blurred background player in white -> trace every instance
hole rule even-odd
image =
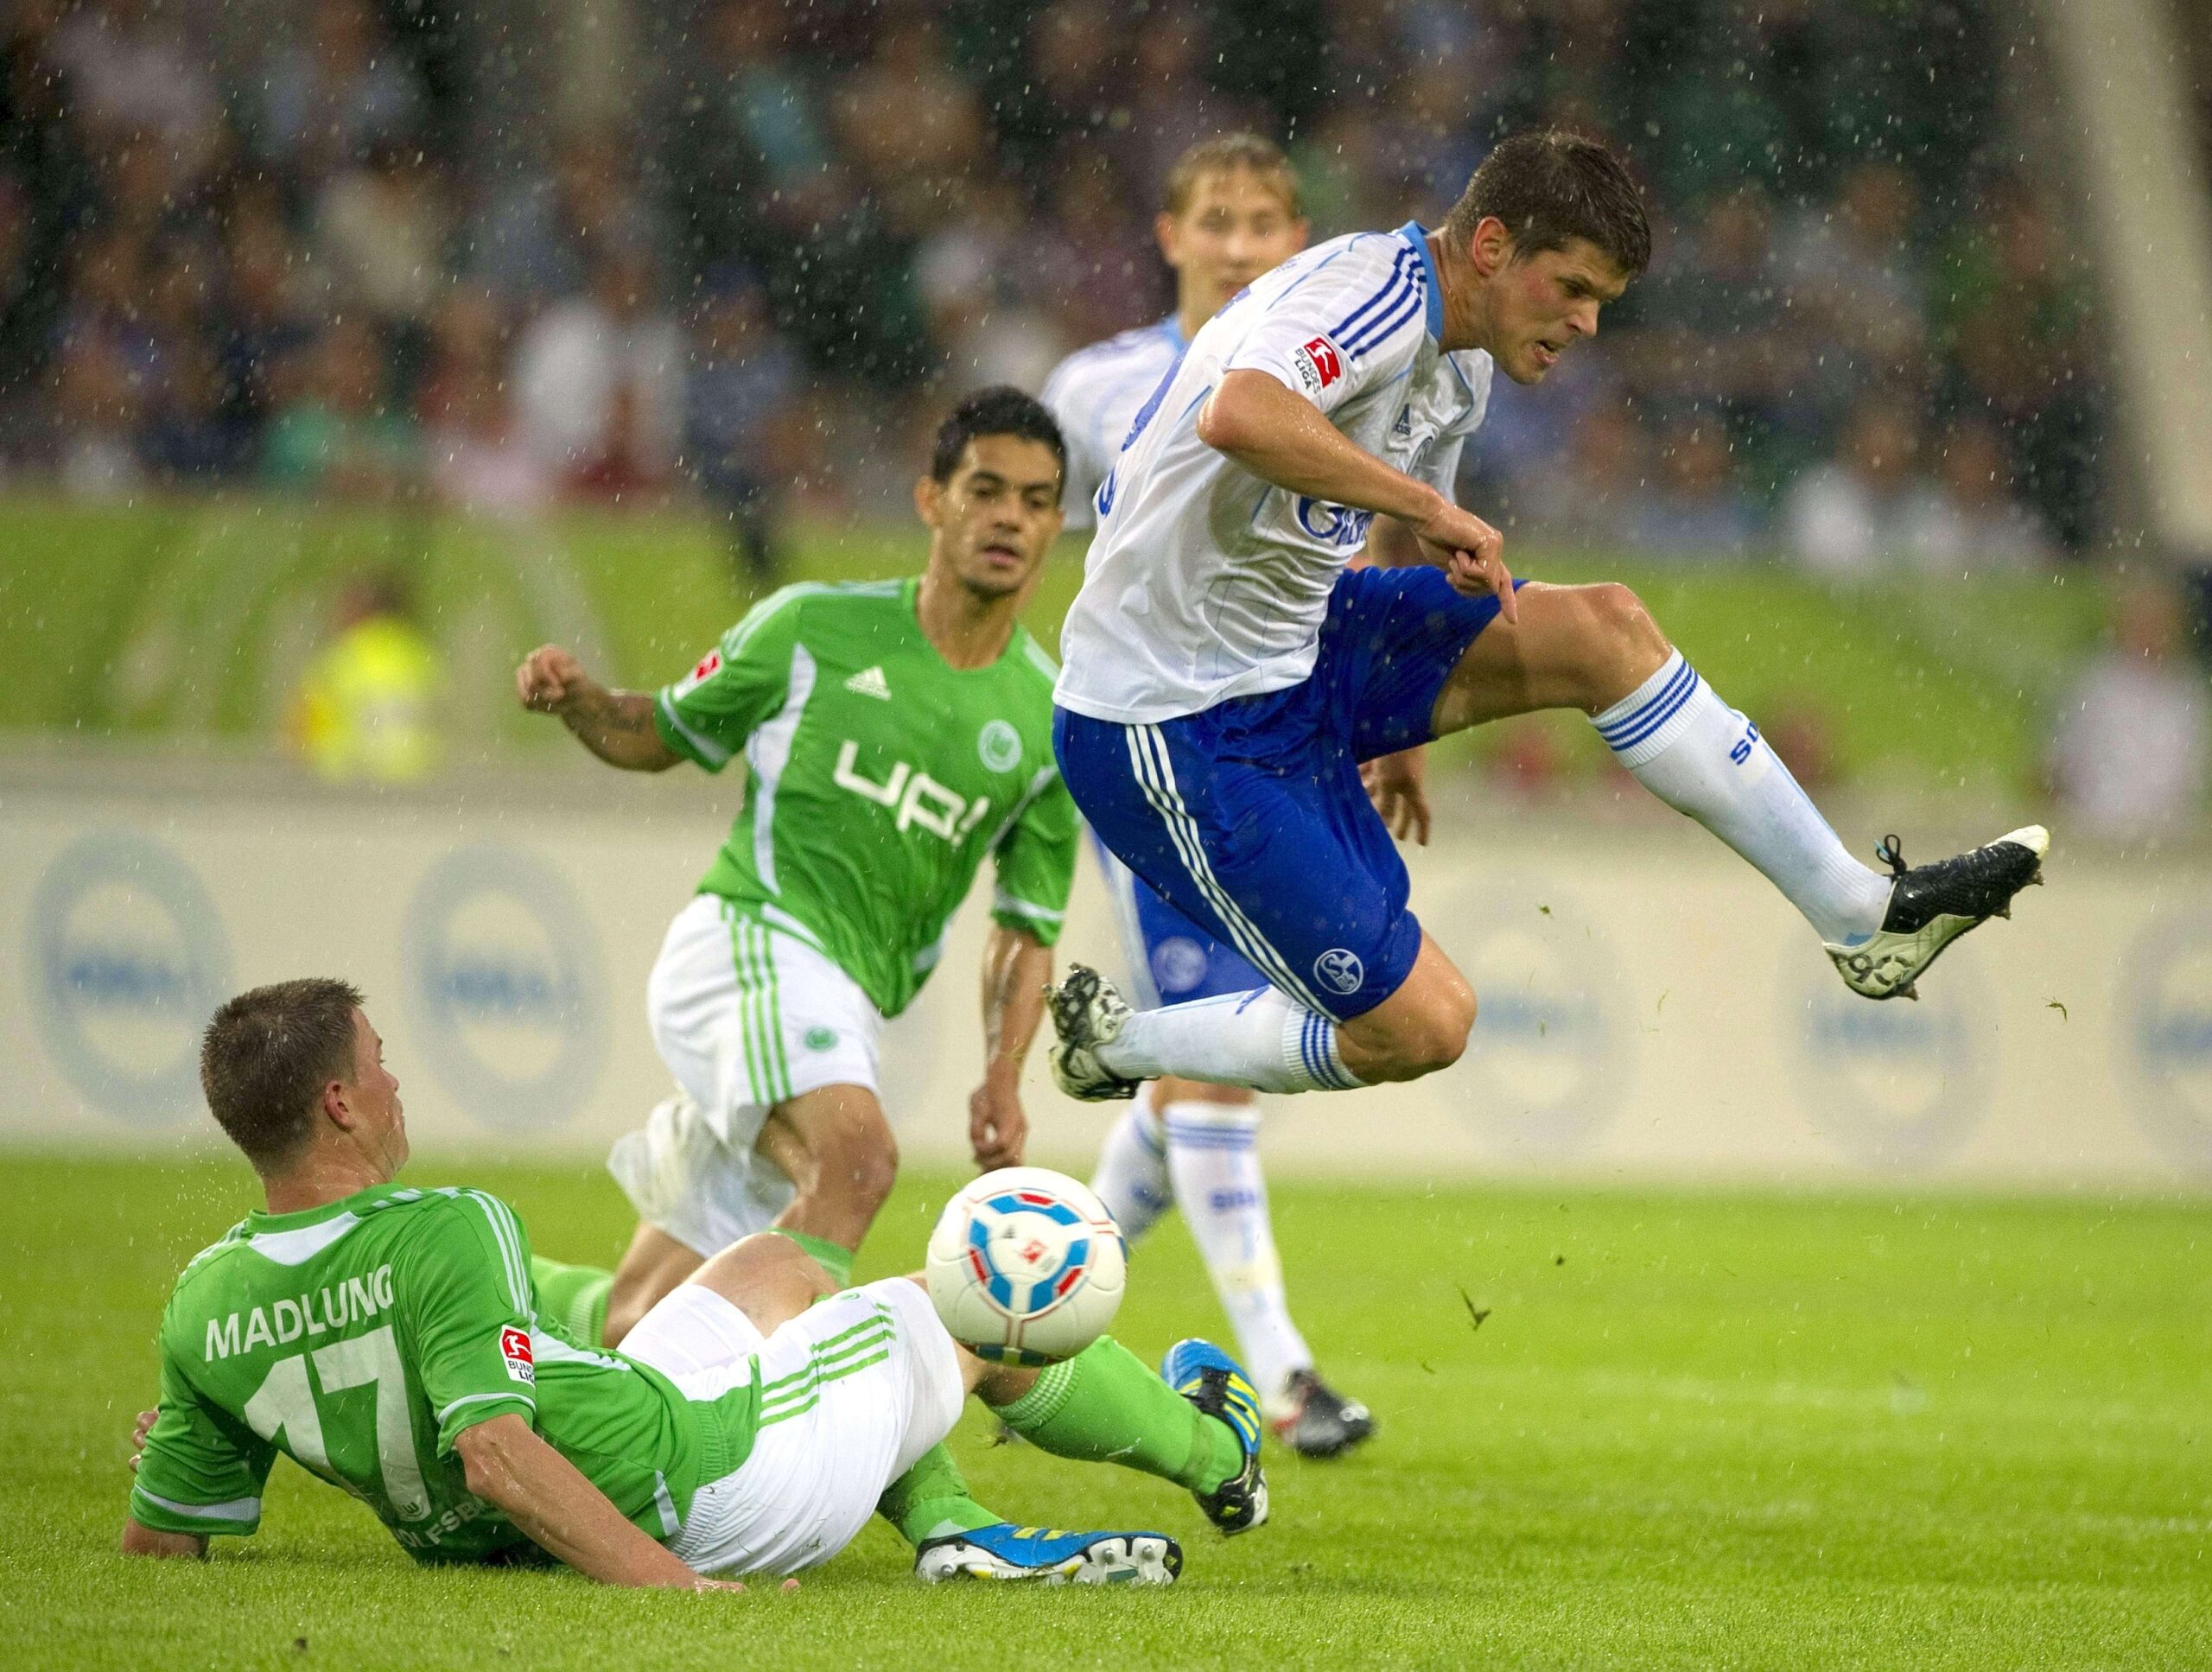
[[[1278,1434],[1302,1454],[1332,1457],[1370,1436],[1374,1424],[1365,1406],[1338,1395],[1317,1376],[1313,1353],[1290,1315],[1257,1147],[1259,1116],[1255,1093],[1247,1089],[1167,1076],[1145,1084],[1103,1144],[1092,1185],[1131,1240],[1140,1237],[1170,1204],[1179,1204]],[[1281,149],[1260,136],[1238,132],[1204,141],[1184,152],[1171,169],[1154,230],[1161,256],[1177,277],[1174,313],[1070,354],[1050,375],[1041,396],[1060,425],[1069,456],[1064,514],[1071,529],[1095,525],[1093,498],[1140,407],[1174,367],[1197,330],[1245,286],[1304,247],[1308,231],[1295,175]],[[1168,905],[1102,843],[1093,841],[1116,911],[1134,999],[1147,1008],[1247,991],[1268,983],[1240,953]]]

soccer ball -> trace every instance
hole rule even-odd
[[[1122,1300],[1126,1277],[1126,1247],[1118,1227],[1096,1194],[1078,1181],[1048,1169],[1024,1167],[997,1170],[972,1181],[947,1204],[929,1240],[926,1284],[936,1311],[953,1337],[987,1361],[1031,1366],[1050,1364],[1079,1353],[1108,1329]]]

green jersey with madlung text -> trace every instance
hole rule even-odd
[[[947,925],[988,852],[995,861],[995,920],[1051,944],[1057,940],[1071,888],[1078,836],[1076,809],[1058,772],[1051,738],[1055,664],[1020,626],[997,662],[976,671],[950,668],[920,629],[916,580],[789,587],[764,600],[683,678],[658,694],[656,722],[670,747],[712,772],[742,751],[750,770],[744,805],[700,889],[815,942],[891,1017],[908,1005],[937,960]]]
[[[698,1486],[732,1472],[749,1453],[759,1419],[759,1388],[748,1382],[712,1403],[688,1401],[661,1373],[619,1354],[581,1349],[536,1316],[528,1243],[512,1210],[482,1192],[382,1186],[312,1211],[275,1216],[256,1211],[191,1262],[176,1284],[162,1324],[159,1408],[130,1494],[130,1516],[150,1529],[194,1535],[251,1535],[260,1524],[262,1489],[278,1452],[364,1502],[421,1562],[480,1561],[528,1542],[503,1513],[470,1493],[454,1443],[467,1427],[507,1413],[522,1417],[643,1530],[660,1540],[675,1535]]]

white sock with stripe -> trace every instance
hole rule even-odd
[[[1635,692],[1593,718],[1593,723],[1623,766],[1662,801],[1702,824],[1767,876],[1808,920],[1827,943],[1847,944],[1878,931],[1890,901],[1891,879],[1854,860],[1756,728],[1718,697],[1678,652]]]
[[[1165,1135],[1155,1103],[1155,1084],[1143,1084],[1125,1116],[1113,1125],[1103,1144],[1090,1186],[1130,1242],[1141,1237],[1173,1199]]]
[[[1353,1089],[1363,1084],[1346,1071],[1338,1052],[1335,1022],[1303,1007],[1271,988],[1138,1012],[1128,1019],[1117,1039],[1096,1053],[1107,1070],[1128,1078],[1150,1080],[1167,1075],[1281,1093]]]
[[[1262,1395],[1274,1395],[1292,1370],[1313,1368],[1313,1355],[1290,1318],[1256,1143],[1260,1116],[1257,1108],[1188,1100],[1166,1106],[1164,1118],[1169,1167],[1176,1198],[1237,1338],[1245,1370]]]

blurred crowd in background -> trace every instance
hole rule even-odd
[[[1063,353],[1169,308],[1150,226],[1168,164],[1194,140],[1243,127],[1282,140],[1299,172],[1315,236],[1440,218],[1497,134],[1539,121],[1600,133],[1626,149],[1647,184],[1661,235],[1653,271],[1540,392],[1503,387],[1469,461],[1471,502],[1525,532],[1702,562],[1772,550],[1834,575],[1902,566],[1944,574],[2045,562],[2094,545],[2101,529],[2098,344],[2062,216],[2009,129],[1986,0],[1783,0],[1757,9],[1713,0],[1219,0],[1212,5],[712,0],[658,26],[665,60],[620,127],[548,121],[535,159],[470,143],[471,68],[494,43],[465,39],[464,15],[408,0],[302,0],[246,73],[226,74],[161,0],[12,0],[0,54],[0,468],[86,498],[233,485],[525,512],[569,499],[703,499],[762,566],[788,513],[865,512],[904,493],[929,416],[968,386],[1007,380],[1033,388]]]
[[[2051,177],[2037,168],[1993,0],[679,0],[630,13],[645,59],[622,72],[619,121],[550,108],[489,144],[478,101],[501,58],[550,50],[511,26],[540,13],[428,0],[269,0],[216,51],[186,15],[203,0],[11,0],[0,38],[0,480],[91,500],[236,488],[519,516],[570,503],[692,504],[724,520],[755,582],[775,575],[781,530],[803,516],[897,516],[943,407],[984,383],[1038,386],[1065,353],[1172,309],[1152,226],[1170,165],[1197,140],[1246,129],[1284,144],[1314,237],[1440,219],[1495,137],[1539,122],[1599,134],[1626,151],[1646,186],[1658,238],[1653,270],[1540,391],[1503,383],[1466,459],[1463,497],[1515,536],[1694,565],[1775,555],[1833,578],[2037,569],[2106,544],[2113,516],[2098,442],[2109,429],[2088,280]],[[2110,644],[2063,695],[2047,787],[2114,834],[2168,827],[2201,805],[2212,762],[2212,709],[2189,655],[2194,618],[2169,588],[2145,583],[2117,599]],[[427,643],[373,581],[349,589],[290,715],[293,740],[327,773],[411,777],[433,758],[421,734],[436,679]],[[1810,705],[1789,753],[1817,781],[1827,749]]]

